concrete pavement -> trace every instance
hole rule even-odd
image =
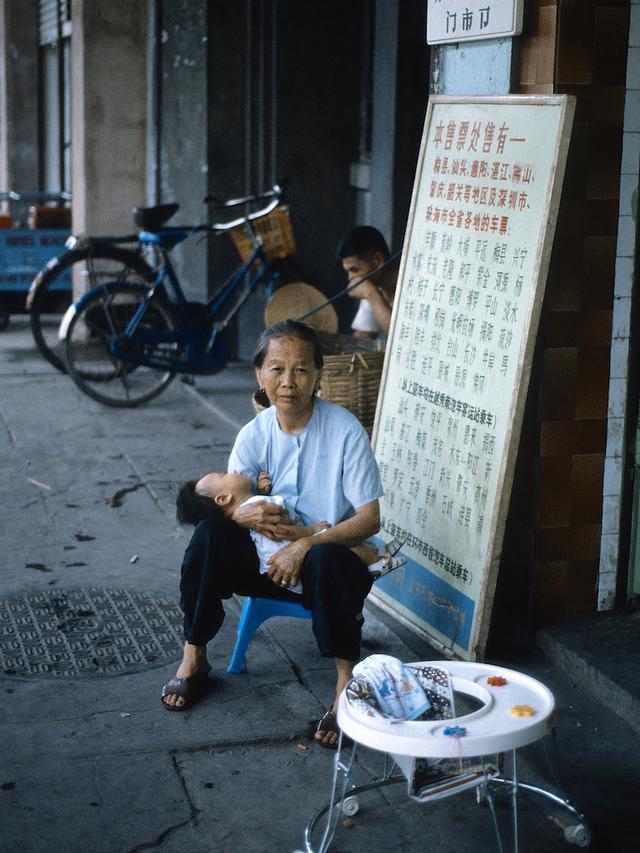
[[[14,317],[8,330],[0,335],[0,436],[2,509],[0,627],[0,850],[30,853],[122,853],[150,850],[202,853],[283,853],[303,848],[303,830],[309,818],[328,797],[334,754],[312,744],[313,725],[332,698],[333,664],[318,657],[307,621],[273,619],[256,637],[248,653],[246,674],[226,674],[240,607],[237,600],[228,602],[226,623],[210,649],[212,688],[206,700],[187,713],[167,713],[160,705],[160,687],[174,673],[181,646],[177,591],[179,566],[190,532],[175,524],[175,488],[186,478],[223,467],[238,427],[251,417],[252,370],[231,366],[219,376],[199,379],[195,389],[176,381],[161,397],[136,410],[109,409],[93,402],[38,357],[23,319]],[[523,771],[547,785],[560,781],[568,796],[594,820],[602,850],[629,849],[640,828],[636,812],[638,733],[539,654],[508,664],[540,678],[555,692],[559,710],[553,769],[547,767],[549,743],[522,749]],[[400,785],[367,795],[350,826],[341,826],[333,849],[345,853],[394,849],[464,853],[495,849],[489,816],[468,793],[428,807],[411,802]],[[364,654],[382,651],[407,660],[438,659],[438,653],[371,606],[366,615]],[[525,803],[521,811],[521,850],[549,853],[566,847],[546,810]],[[381,770],[380,755],[361,750],[355,780],[366,781]],[[499,814],[509,840],[506,811]]]

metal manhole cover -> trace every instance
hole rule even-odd
[[[123,673],[152,667],[179,658],[183,644],[182,633],[182,613],[174,601],[142,593],[116,589],[83,589],[49,591],[0,601],[0,674],[21,676],[40,675],[75,677]]]

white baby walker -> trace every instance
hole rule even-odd
[[[478,802],[486,802],[490,811],[499,851],[504,851],[491,787],[504,786],[510,800],[513,850],[518,853],[518,792],[522,791],[548,799],[567,814],[567,820],[555,821],[564,832],[564,840],[579,847],[590,846],[590,831],[586,819],[569,801],[555,793],[519,780],[517,774],[517,749],[540,739],[552,730],[555,720],[555,700],[548,688],[533,678],[516,671],[484,663],[448,661],[407,663],[423,687],[431,704],[431,719],[408,722],[396,720],[381,713],[372,692],[365,681],[354,679],[340,697],[337,716],[341,732],[334,765],[330,799],[312,817],[305,830],[305,849],[307,853],[326,853],[334,838],[339,819],[355,815],[359,809],[358,794],[402,782],[408,783],[408,797],[420,802],[431,802],[475,787]],[[385,754],[385,766],[382,777],[357,787],[350,782],[359,744]],[[479,707],[467,715],[455,716],[453,693],[468,697]],[[318,849],[312,847],[312,833],[326,813],[326,826]],[[504,776],[505,757],[510,756],[511,777]],[[347,746],[346,736],[354,742]]]

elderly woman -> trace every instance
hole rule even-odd
[[[228,468],[256,479],[262,471],[270,474],[273,489],[307,526],[323,518],[333,525],[321,533],[289,542],[271,558],[268,574],[260,574],[258,556],[248,531],[250,527],[277,541],[293,538],[286,510],[263,501],[242,506],[232,515],[233,522],[211,517],[198,523],[182,565],[181,594],[185,632],[184,656],[176,675],[163,689],[163,703],[169,710],[184,710],[202,695],[210,668],[206,656],[206,646],[221,627],[225,615],[221,601],[233,593],[299,601],[300,597],[289,590],[301,580],[303,605],[312,612],[312,627],[321,655],[334,658],[337,672],[336,700],[351,677],[353,663],[359,659],[363,603],[373,580],[365,564],[349,549],[379,530],[379,498],[382,493],[381,481],[366,432],[356,418],[343,408],[317,398],[323,360],[315,333],[304,324],[287,320],[266,329],[258,343],[254,363],[261,395],[271,404],[240,431],[229,459]],[[314,739],[324,746],[335,747],[339,736],[334,704],[319,723]]]

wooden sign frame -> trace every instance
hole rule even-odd
[[[473,660],[482,658],[486,645],[525,404],[557,216],[575,106],[572,96],[512,96],[490,97],[433,96],[429,101],[407,226],[372,440],[384,483],[381,538],[404,537],[408,564],[377,583],[372,592],[373,601],[423,636],[447,656]]]

